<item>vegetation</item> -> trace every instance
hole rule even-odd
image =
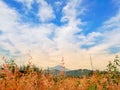
[[[83,74],[83,76],[82,77],[75,77],[74,75],[75,71],[72,71],[72,74],[68,75],[61,75],[55,76],[49,73],[49,71],[46,75],[43,70],[41,70],[33,65],[31,64],[26,65],[28,66],[24,66],[18,67],[17,63],[16,65],[14,61],[14,60],[9,61],[11,62],[6,62],[1,66],[0,71],[0,90],[67,90],[65,89],[70,90],[119,90],[120,88],[120,72],[119,74],[120,61],[118,56],[116,56],[114,60],[107,65],[107,67],[106,71],[102,71],[102,72],[97,70],[97,71],[90,72],[89,75],[87,72],[87,76]],[[78,72],[77,70],[77,76],[80,74],[79,70]],[[70,75],[74,74],[73,75],[73,76]],[[84,73],[86,73],[85,71]]]

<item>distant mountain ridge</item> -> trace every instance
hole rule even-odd
[[[75,76],[73,77],[85,76],[83,75],[87,76],[91,74],[92,74],[92,70],[86,69],[85,69],[71,70],[67,68],[63,68],[61,65],[57,65],[57,66],[49,68],[48,70],[45,70],[45,73],[48,73],[49,71],[49,74],[54,74],[52,75],[58,76],[60,72],[61,71],[65,71],[65,74],[68,76]]]
[[[94,72],[92,70],[86,69],[77,69],[79,70],[75,70],[67,71],[66,74],[68,76],[73,76],[77,77],[82,76],[88,76],[92,74]]]

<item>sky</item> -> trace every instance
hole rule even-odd
[[[34,64],[41,68],[52,67],[61,63],[62,56],[64,57],[65,67],[72,69],[81,69],[85,68],[87,69],[91,69],[90,60],[90,56],[91,56],[94,69],[101,69],[99,70],[105,69],[109,61],[114,59],[115,55],[120,55],[120,0],[0,0],[0,59],[4,56],[9,59],[13,57],[18,65],[22,65],[26,63],[30,60]],[[2,59],[0,62],[2,63]]]

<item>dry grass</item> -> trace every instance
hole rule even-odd
[[[29,68],[27,68],[26,72],[21,72],[19,67],[18,66],[13,64],[13,67],[12,64],[5,63],[0,70],[0,90],[120,90],[120,79],[119,74],[115,79],[111,73],[106,73],[98,74],[100,73],[96,71],[92,76],[80,78],[70,77],[64,76],[60,76],[56,77],[51,75],[45,75],[42,71],[42,70],[37,71],[36,72],[32,66],[29,66]]]

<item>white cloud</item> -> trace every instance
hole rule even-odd
[[[52,8],[47,2],[43,0],[42,2],[42,0],[38,0],[39,5],[40,3],[38,15],[39,16],[41,21],[44,22],[51,20],[55,18],[54,12]]]
[[[64,26],[58,27],[56,31],[55,42],[57,43],[58,49],[63,50],[60,52],[64,51],[68,51],[69,52],[70,50],[75,51],[80,48],[78,48],[79,46],[77,44],[77,40],[75,35],[74,34],[81,31],[81,29],[77,27],[79,26],[77,25],[81,25],[84,23],[80,21],[82,20],[80,19],[78,19],[77,16],[76,12],[77,12],[76,6],[80,5],[81,1],[77,0],[73,1],[68,2],[66,6],[64,7],[62,13],[63,11],[63,18],[62,16],[61,21],[63,21],[63,22],[67,20],[67,22]]]
[[[10,28],[8,29],[15,27],[16,23],[17,25],[16,21],[18,20],[19,16],[18,17],[17,12],[13,9],[8,9],[10,8],[1,1],[0,2],[0,7],[1,5],[0,12],[0,28],[5,31],[8,32],[12,31],[10,29],[9,31],[6,29]],[[14,17],[14,18],[13,19],[13,17]]]
[[[1,5],[0,12],[0,30],[1,30],[3,34],[1,35],[0,36],[0,43],[1,41],[0,45],[6,49],[11,49],[9,50],[14,51],[15,50],[12,45],[9,45],[9,43],[3,41],[8,40],[9,41],[10,40],[11,43],[11,40],[8,38],[10,37],[10,33],[16,31],[13,29],[15,29],[17,24],[19,24],[15,21],[17,21],[19,17],[17,13],[14,9],[9,9],[9,8],[6,4],[1,1],[0,2],[0,7]]]
[[[75,32],[80,31],[82,30],[80,29],[76,26],[83,23],[79,20],[77,20],[76,15],[70,16],[74,18],[73,23],[71,20],[67,25],[59,27],[54,25],[55,24],[50,24],[46,23],[38,25],[33,27],[28,24],[19,22],[20,17],[20,13],[9,7],[4,3],[1,0],[1,6],[2,7],[0,10],[1,15],[0,22],[1,24],[0,29],[4,32],[1,36],[0,34],[0,41],[3,43],[0,43],[5,48],[11,51],[11,54],[15,54],[16,51],[20,51],[25,56],[29,49],[32,51],[32,54],[34,58],[33,62],[36,63],[36,62],[40,62],[41,64],[39,65],[45,65],[45,61],[46,62],[50,63],[50,59],[54,54],[60,56],[64,55],[65,56],[67,55],[69,51],[73,51],[75,52],[79,47],[77,44],[74,34]],[[51,7],[44,1],[37,2],[42,4],[40,8],[42,8],[47,11],[45,12],[39,12],[44,15],[40,16],[40,17],[42,21],[46,21],[51,18],[52,18],[53,15],[51,15]],[[7,40],[8,39],[15,45],[13,46],[12,46],[8,43],[3,42],[3,40]],[[52,39],[54,40],[49,39],[48,36],[54,32],[55,36],[56,37]],[[42,58],[45,60],[40,60],[38,59]],[[44,14],[47,13],[48,15],[48,16]],[[66,13],[70,11],[65,11]],[[9,22],[8,24],[9,20],[11,20],[10,23]],[[72,8],[75,9],[75,8],[76,7]],[[69,13],[70,14],[73,12]],[[46,17],[41,17],[44,16]],[[40,56],[42,57],[37,57]],[[4,15],[4,19],[3,17]],[[7,27],[6,25],[7,23]],[[3,21],[5,22],[2,22]]]
[[[109,60],[113,60],[114,57],[116,57],[114,56],[118,54],[119,56],[120,50],[120,38],[119,40],[120,36],[120,13],[118,9],[118,13],[116,15],[105,21],[101,27],[99,27],[99,30],[101,34],[101,35],[99,36],[103,38],[102,42],[101,40],[100,43],[89,49],[89,52],[93,54],[93,59],[97,60],[95,62],[97,63],[100,62],[100,58],[102,60],[101,63],[103,68],[104,66],[105,68],[105,66]],[[118,52],[116,53],[110,53],[109,50],[110,48],[114,48],[114,47],[116,48]],[[97,67],[98,67],[99,65],[98,63],[98,66],[97,65],[97,64],[94,65]],[[95,57],[94,55],[95,53]],[[99,69],[100,68],[101,68],[100,66]],[[105,63],[102,63],[103,62]]]
[[[43,22],[47,22],[55,18],[54,12],[52,8],[52,6],[50,6],[45,0],[15,0],[18,2],[24,3],[22,4],[28,8],[24,10],[26,10],[27,13],[27,11],[31,11],[32,7],[33,9],[32,4],[36,3],[34,2],[36,1],[37,2],[39,10],[38,11],[37,17],[38,16],[40,21]]]
[[[117,14],[105,22],[104,21],[103,27],[99,28],[101,29],[102,29],[102,30],[104,33],[103,32],[105,40],[103,41],[106,42],[108,45],[108,42],[110,46],[120,46],[120,39],[119,41],[120,35],[120,12],[117,13]]]
[[[83,35],[79,35],[78,38],[80,40],[79,44],[80,46],[85,45],[92,45],[96,44],[96,40],[99,40],[99,38],[103,36],[100,32],[92,32],[87,35],[88,36]],[[99,41],[97,41],[97,42],[98,42]]]
[[[0,2],[0,6],[3,8],[0,8],[0,30],[2,30],[2,35],[0,35],[0,41],[1,41],[0,45],[5,46],[3,47],[11,51],[12,52],[14,53],[12,53],[13,55],[16,50],[22,51],[20,52],[24,53],[28,52],[26,51],[30,49],[34,49],[36,48],[38,50],[37,48],[41,48],[40,52],[41,51],[44,51],[46,48],[49,52],[49,49],[51,49],[51,45],[54,46],[53,44],[55,44],[47,37],[52,31],[52,27],[54,27],[54,25],[50,24],[45,24],[45,25],[43,24],[38,27],[32,27],[27,24],[23,23],[25,24],[20,23],[19,20],[20,18],[18,12],[13,9],[9,7],[4,3],[1,0]],[[12,46],[8,43],[3,42],[4,40],[8,40],[14,44],[14,46]],[[49,46],[44,46],[47,45],[48,45],[49,43]]]
[[[67,4],[63,9],[63,16],[61,20],[61,21],[65,22],[63,21],[67,21],[72,22],[76,20],[77,24],[82,24],[78,21],[81,21],[76,17],[83,14],[84,14],[85,10],[86,9],[82,6],[81,2],[82,4],[82,0],[73,0],[75,1],[70,0]]]

